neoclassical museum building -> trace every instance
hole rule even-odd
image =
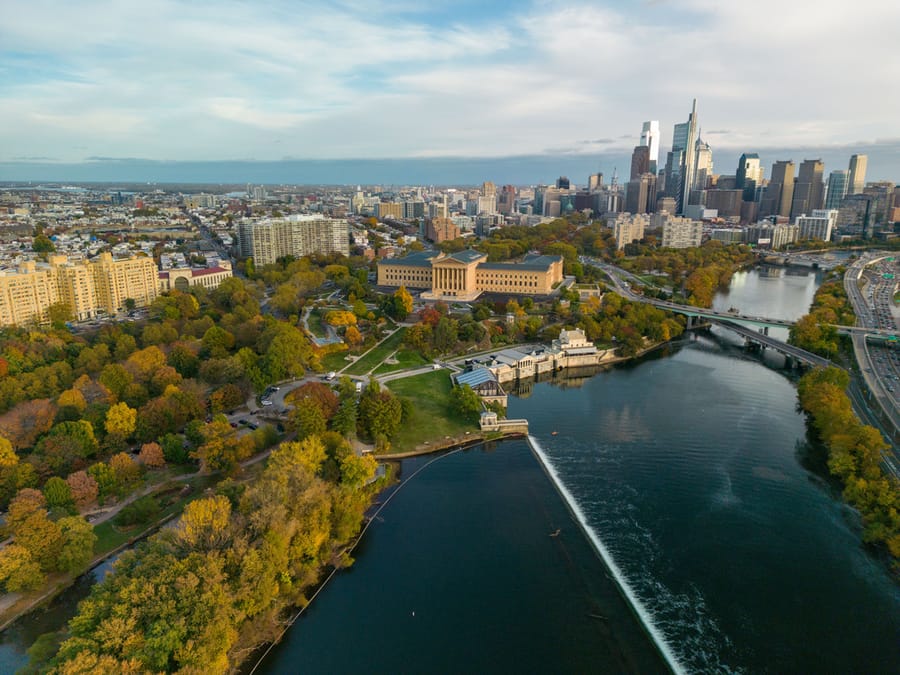
[[[493,293],[531,295],[548,295],[563,279],[563,257],[557,256],[530,254],[516,262],[487,262],[488,255],[469,249],[450,254],[433,251],[413,253],[402,258],[380,260],[377,266],[377,282],[379,286],[425,289],[421,295],[424,299],[467,301],[475,300],[481,293]]]

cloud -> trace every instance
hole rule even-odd
[[[221,1],[214,8],[181,0],[109,3],[99,0],[70,3],[35,0],[6,13],[0,32],[0,158],[54,156],[64,160],[125,155],[180,159],[373,157],[504,156],[554,151],[573,153],[631,150],[644,120],[660,119],[664,145],[671,137],[672,124],[686,119],[692,98],[698,98],[699,120],[715,129],[702,134],[716,137],[714,151],[835,144],[892,136],[900,95],[883,74],[900,71],[893,27],[900,24],[900,4],[883,0],[861,0],[853,5],[824,2],[812,13],[802,4],[760,0],[752,4],[691,0],[675,3],[647,0],[637,5],[594,1],[532,2],[513,6],[344,0],[335,4]]]

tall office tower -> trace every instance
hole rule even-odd
[[[696,156],[694,150],[694,145],[697,123],[696,99],[694,99],[691,114],[686,122],[674,125],[672,148],[667,157],[666,176],[665,182],[667,195],[675,197],[677,205],[677,213],[681,214],[689,202],[689,196],[694,180]]]
[[[640,145],[635,147],[632,155],[631,164],[630,180],[633,181],[643,174],[650,172],[650,148],[647,146]]]
[[[794,165],[792,160],[780,160],[773,165],[772,172],[760,209],[760,217],[775,215],[786,217],[790,216],[794,187]]]
[[[569,179],[565,176],[560,176],[556,182],[556,188],[562,190],[566,190],[570,189],[570,183]]]
[[[516,199],[516,188],[511,185],[504,185],[501,190],[498,201],[498,212],[505,214],[509,214],[513,213]]]
[[[640,145],[649,148],[649,171],[653,173],[657,173],[658,167],[660,133],[658,121],[655,120],[651,121],[646,121],[643,123],[640,141]]]
[[[743,201],[754,201],[756,189],[761,183],[763,173],[758,154],[756,153],[745,153],[740,156],[735,178],[735,189],[740,189],[744,191],[743,196]]]
[[[597,172],[599,173],[589,175],[588,188],[591,192],[601,189],[603,186],[603,172]]]
[[[825,209],[838,209],[841,203],[846,196],[848,187],[848,180],[849,172],[846,170],[835,170],[830,173],[827,185],[827,190],[825,204]]]
[[[795,183],[790,215],[792,220],[804,214],[808,214],[817,209],[821,209],[823,205],[824,187],[823,179],[824,165],[820,159],[814,160],[805,160],[800,164],[799,174]]]
[[[492,196],[496,195],[496,186],[493,182],[489,181],[484,181],[482,187],[482,196]]]
[[[691,190],[706,190],[713,171],[713,161],[711,147],[701,139],[699,135],[695,144],[695,173]]]
[[[643,214],[653,212],[656,202],[656,177],[654,174],[647,172],[632,180],[626,186],[625,211],[634,214]]]
[[[862,193],[865,186],[865,179],[867,164],[867,155],[855,154],[851,156],[849,166],[849,179],[847,193],[849,195]]]

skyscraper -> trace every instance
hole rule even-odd
[[[862,193],[865,186],[865,179],[867,164],[867,155],[855,154],[851,156],[849,166],[849,173],[848,194],[858,194]]]
[[[794,187],[794,163],[789,160],[778,161],[773,165],[772,172],[760,210],[760,216],[778,215],[785,217],[790,216]]]
[[[695,170],[692,190],[705,190],[712,175],[713,171],[713,161],[711,147],[701,139],[699,135],[695,144],[695,158],[694,162]]]
[[[659,143],[660,137],[659,122],[655,120],[643,122],[640,141],[640,145],[649,148],[649,171],[654,174],[658,171]]]
[[[823,177],[824,171],[824,163],[819,159],[813,160],[804,160],[799,167],[799,174],[794,185],[790,217],[794,219],[804,214],[808,214],[817,209],[821,209],[823,205],[824,189]]]
[[[634,148],[632,156],[631,165],[630,180],[633,181],[645,173],[651,172],[650,165],[650,148],[647,146],[639,145]]]
[[[841,203],[847,194],[849,172],[846,170],[835,170],[829,175],[825,205],[825,209],[838,209]]]
[[[743,197],[743,201],[754,201],[756,188],[761,184],[763,173],[758,153],[745,153],[740,156],[735,178],[735,189],[740,189],[744,191]]]
[[[666,182],[667,192],[676,198],[677,213],[681,215],[685,206],[689,204],[690,191],[693,185],[695,172],[696,155],[694,148],[697,124],[697,104],[694,98],[691,112],[687,121],[674,126],[672,149],[668,156]]]

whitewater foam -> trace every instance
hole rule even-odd
[[[529,435],[528,440],[530,447],[541,463],[596,550],[612,574],[617,584],[637,615],[668,665],[675,674],[681,674],[686,672],[659,629],[655,624],[651,615],[632,588],[605,545],[595,531],[588,524],[583,511],[573,496],[562,482],[552,463],[535,437]]]

